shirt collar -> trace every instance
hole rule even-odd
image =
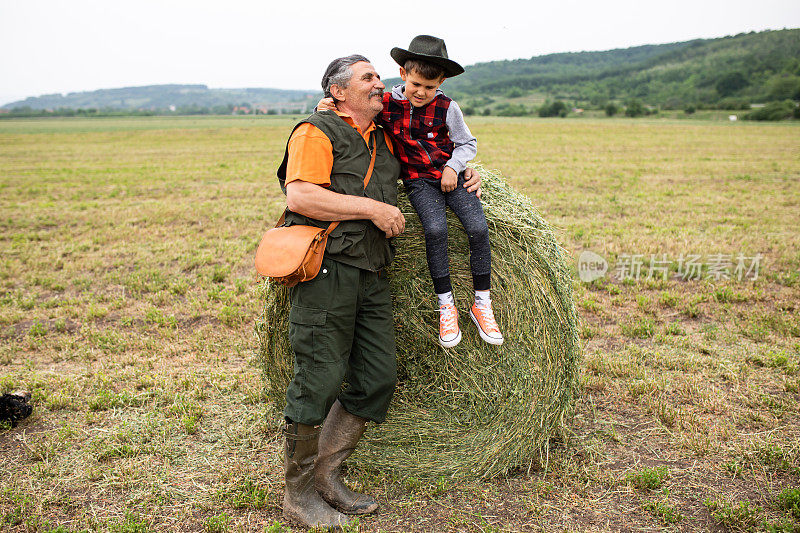
[[[335,110],[335,113],[355,129],[363,136],[364,136],[376,128],[374,121],[371,121],[369,125],[366,130],[362,132],[358,125],[354,121],[351,116],[338,110]]]

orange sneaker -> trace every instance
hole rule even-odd
[[[478,331],[482,339],[488,343],[495,345],[501,345],[504,339],[495,320],[493,312],[491,307],[479,307],[474,303],[470,309],[470,315],[473,321],[478,328]]]
[[[440,307],[439,342],[444,348],[450,348],[455,346],[460,342],[462,335],[458,323],[458,315],[457,310],[454,304],[445,304]]]

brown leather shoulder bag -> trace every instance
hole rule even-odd
[[[338,221],[332,222],[327,229],[305,225],[284,226],[285,210],[275,227],[267,231],[262,238],[255,255],[255,266],[258,273],[271,278],[278,283],[291,287],[299,283],[313,279],[319,272],[324,254],[328,236],[339,225]],[[377,151],[373,131],[371,160],[364,181],[364,188],[368,184],[374,167]]]

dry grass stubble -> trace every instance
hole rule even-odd
[[[15,429],[0,429],[0,525],[9,531],[152,530],[260,531],[277,519],[282,488],[276,428],[261,418],[267,407],[253,358],[252,319],[261,311],[250,263],[258,236],[278,215],[282,200],[273,176],[293,121],[284,117],[262,120],[216,117],[205,119],[6,121],[0,122],[0,389],[28,388],[34,392],[35,414]],[[800,149],[796,126],[624,120],[469,119],[485,166],[499,169],[539,207],[545,220],[563,229],[563,245],[570,250],[592,249],[615,262],[621,253],[764,253],[763,273],[754,283],[657,281],[574,284],[587,356],[572,437],[552,450],[548,469],[482,483],[397,479],[351,469],[349,480],[375,493],[386,504],[380,515],[361,520],[361,531],[492,531],[746,528],[767,523],[790,532],[798,523],[785,503],[798,483],[800,365],[797,208],[800,204]]]

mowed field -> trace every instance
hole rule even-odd
[[[502,479],[467,482],[418,480],[395,473],[378,479],[352,467],[347,480],[379,497],[384,506],[377,515],[362,519],[353,531],[498,531],[800,530],[800,129],[798,125],[628,119],[506,119],[482,117],[468,120],[479,141],[479,162],[500,172],[536,204],[575,258],[587,249],[608,260],[608,275],[591,283],[581,283],[575,266],[575,294],[585,346],[580,395],[573,417],[540,466]],[[284,202],[274,175],[296,117],[182,117],[0,121],[0,392],[32,390],[34,414],[14,428],[0,427],[0,531],[289,531],[292,525],[281,525],[282,443],[275,420],[267,419],[252,324],[262,309],[252,259],[259,237],[278,218]],[[681,279],[690,254],[705,266],[696,280]],[[667,263],[668,279],[648,275],[651,267]]]

